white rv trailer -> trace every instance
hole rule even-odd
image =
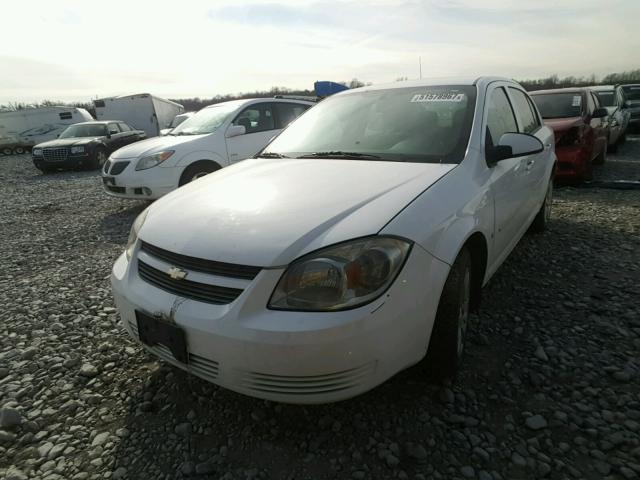
[[[161,129],[168,128],[175,116],[184,112],[184,107],[177,103],[146,93],[112,97],[94,100],[97,120],[122,120],[134,128],[146,131],[147,138],[159,135]]]
[[[0,152],[6,155],[13,153],[22,153],[27,149],[37,144],[54,139],[71,124],[93,120],[92,116],[85,109],[72,107],[56,106],[29,108],[20,110],[0,112]]]

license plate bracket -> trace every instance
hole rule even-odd
[[[146,345],[153,346],[157,344],[161,344],[168,348],[176,359],[182,363],[188,364],[188,355],[186,337],[184,330],[178,326],[163,319],[158,318],[136,311],[136,316],[139,338]]]

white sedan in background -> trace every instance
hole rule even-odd
[[[197,181],[155,202],[135,220],[125,253],[115,263],[112,274],[113,293],[127,332],[147,349],[168,362],[216,384],[247,395],[290,403],[316,403],[342,400],[368,390],[424,358],[441,378],[452,378],[461,363],[470,310],[479,304],[481,290],[528,229],[544,230],[549,220],[555,160],[553,132],[541,122],[537,109],[521,86],[507,79],[481,78],[469,80],[426,80],[355,89],[329,97],[295,121],[255,159],[248,160]]]
[[[285,98],[260,98],[224,102],[206,107],[182,122],[166,135],[152,138],[116,150],[109,158],[102,171],[102,178],[105,191],[110,195],[122,198],[149,200],[156,199],[191,181],[227,166],[255,155],[276,135],[293,120],[311,106],[314,102]]]

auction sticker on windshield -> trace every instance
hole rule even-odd
[[[573,97],[572,105],[573,107],[577,107],[581,106],[581,103],[582,97],[578,95],[574,96]]]
[[[416,103],[431,102],[462,102],[465,98],[465,94],[457,92],[440,92],[438,93],[432,93],[416,94],[411,98],[410,102]]]

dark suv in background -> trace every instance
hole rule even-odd
[[[106,161],[110,153],[122,147],[146,138],[146,132],[139,130],[135,130],[122,121],[91,121],[71,125],[61,133],[57,139],[42,143],[32,147],[32,159],[36,167],[44,173],[63,168],[74,168],[81,167],[97,169],[102,167]]]

